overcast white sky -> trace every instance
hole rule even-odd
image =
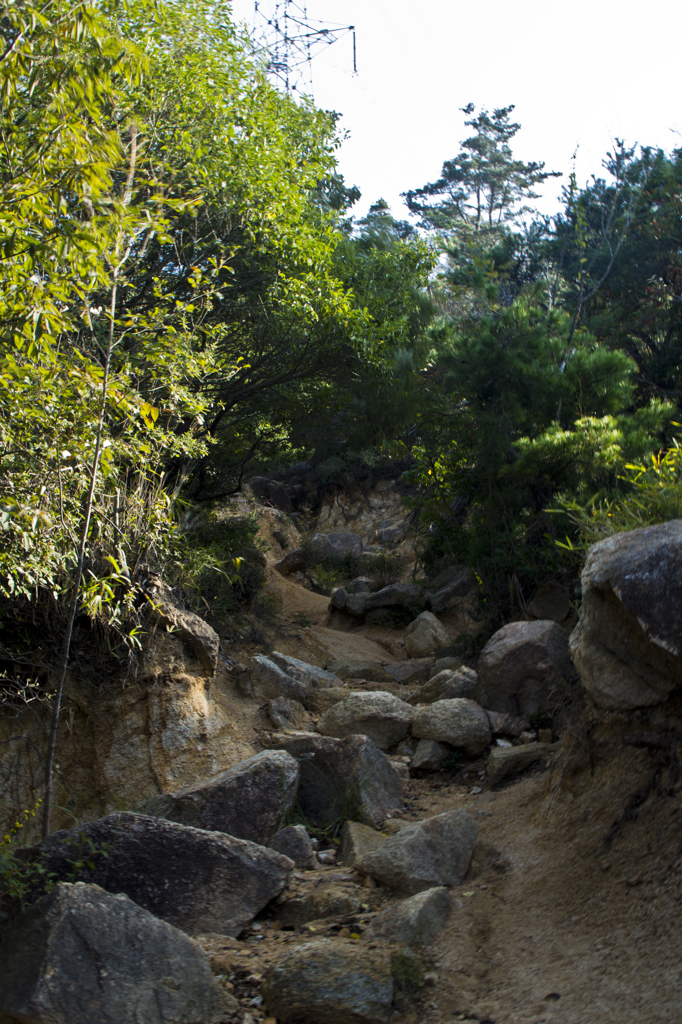
[[[438,178],[443,161],[455,155],[460,140],[468,134],[460,108],[470,102],[490,109],[515,103],[514,119],[522,124],[513,146],[516,155],[526,160],[545,160],[548,169],[570,172],[572,154],[578,146],[576,169],[580,185],[601,169],[601,161],[616,137],[669,150],[682,146],[682,78],[679,55],[682,38],[682,4],[673,0],[653,0],[637,5],[631,0],[488,0],[484,3],[432,0],[306,0],[310,19],[356,25],[358,74],[352,75],[352,40],[347,36],[313,60],[314,97],[319,106],[343,113],[342,126],[351,135],[339,152],[339,167],[349,184],[358,184],[364,196],[353,212],[361,215],[380,195],[390,203],[396,216],[407,215],[399,194]],[[563,179],[550,179],[541,208],[553,213]],[[253,24],[253,0],[232,0],[235,19]],[[274,6],[274,0],[260,0],[261,10]]]

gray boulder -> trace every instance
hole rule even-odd
[[[445,886],[427,889],[390,907],[378,914],[365,934],[366,938],[381,939],[413,947],[424,946],[434,941],[447,923],[451,908],[450,893]]]
[[[491,733],[496,736],[506,736],[519,737],[524,731],[529,730],[531,725],[530,718],[524,717],[519,717],[486,710],[490,726]]]
[[[34,851],[42,859],[46,872],[53,872],[59,881],[72,877],[73,863],[86,850],[87,862],[81,872],[84,881],[99,885],[109,892],[125,894],[152,914],[190,934],[213,932],[236,936],[270,900],[277,896],[288,883],[294,864],[288,858],[253,843],[216,832],[204,831],[173,822],[128,812],[119,812],[70,830],[55,832]]]
[[[309,834],[303,825],[291,825],[282,829],[273,836],[268,845],[272,849],[292,860],[297,868],[311,870],[317,866],[315,851]]]
[[[331,591],[330,604],[333,609],[340,610],[344,610],[349,595],[346,589],[342,587],[338,587]]]
[[[275,564],[274,568],[283,576],[288,576],[296,572],[305,571],[307,564],[307,557],[306,552],[302,549],[297,549],[288,553],[285,557]]]
[[[367,604],[371,595],[367,592],[347,596],[345,604],[345,609],[348,613],[357,617],[364,615]]]
[[[296,896],[280,904],[277,909],[277,918],[283,926],[290,926],[297,928],[308,922],[333,917],[349,916],[361,912],[361,902],[357,895],[348,892],[336,885],[332,884],[324,888],[315,888],[300,896]]]
[[[148,589],[151,602],[147,608],[147,617],[153,625],[166,629],[171,629],[174,633],[192,652],[202,666],[206,675],[212,677],[215,673],[220,645],[220,639],[216,631],[197,614],[178,607],[168,586],[159,580],[154,582]]]
[[[426,599],[427,608],[436,614],[458,607],[478,591],[478,585],[473,571],[467,567],[455,567],[445,570],[431,582],[427,590]]]
[[[359,946],[337,939],[316,939],[284,954],[271,971],[264,989],[265,1005],[269,1013],[278,1019],[296,1024],[387,1024],[391,1013],[393,990],[390,960],[383,951]]]
[[[172,794],[161,801],[161,812],[165,818],[199,829],[224,833],[265,846],[281,826],[282,822],[293,806],[298,792],[299,774],[298,762],[284,751],[265,750],[253,756],[212,778]]]
[[[571,651],[582,683],[597,705],[604,708],[626,710],[664,702],[672,691],[682,684],[682,519],[618,534],[589,548],[582,576],[583,597],[579,623],[571,638]]]
[[[436,740],[462,750],[471,757],[479,756],[491,743],[491,735],[488,717],[483,709],[473,701],[465,698],[456,698],[449,700],[439,700],[428,706],[418,709],[412,725],[412,734],[420,739]]]
[[[488,762],[488,781],[491,786],[495,786],[505,779],[520,773],[531,765],[548,758],[556,751],[551,743],[532,742],[521,746],[503,747],[496,747],[491,750]]]
[[[398,583],[388,586],[370,595],[365,606],[366,611],[382,608],[405,606],[419,600],[422,595],[422,587],[416,584]]]
[[[458,885],[468,870],[477,835],[476,825],[466,811],[455,809],[407,826],[391,837],[381,847],[362,856],[355,867],[399,892],[414,894],[433,887]]]
[[[387,840],[387,836],[368,826],[356,821],[346,821],[341,829],[340,838],[340,844],[336,863],[350,867],[355,867],[363,855],[382,846]]]
[[[447,630],[431,611],[424,611],[406,627],[405,633],[405,649],[408,657],[420,658],[430,655],[435,651],[447,647],[450,643],[450,637]]]
[[[274,651],[269,654],[269,659],[289,676],[303,684],[307,690],[329,687],[340,686],[341,680],[331,672],[291,656]]]
[[[367,735],[379,749],[385,750],[402,740],[408,733],[415,714],[414,709],[397,697],[385,692],[352,692],[342,701],[336,704],[322,715],[317,725],[317,729],[321,734],[341,738],[352,735]]]
[[[298,759],[300,768],[298,802],[308,822],[317,827],[324,827],[337,820],[361,817],[370,824],[378,825],[403,807],[403,797],[401,783],[388,758],[367,736],[354,735],[341,739],[300,732],[288,734],[273,734],[270,744],[273,748],[285,750]]]
[[[529,716],[556,703],[565,690],[574,673],[568,649],[568,637],[564,630],[554,622],[541,620],[528,622],[512,622],[497,631],[485,645],[478,662],[478,684],[472,695],[477,702],[488,709],[516,716]]]
[[[53,890],[13,921],[0,940],[0,1021],[27,1024],[78,1024],[108,1022],[119,1024],[203,1024],[221,1020],[221,990],[213,980],[207,955],[194,940],[133,902],[127,895],[113,895],[94,885],[58,883]]]
[[[570,611],[570,594],[568,588],[557,581],[548,581],[538,587],[527,607],[529,614],[538,619],[554,621],[560,623],[567,617]]]
[[[267,702],[267,712],[276,730],[289,729],[304,729],[309,721],[305,708],[299,701],[281,696]]]
[[[312,545],[314,552],[319,555],[336,556],[342,558],[348,554],[358,557],[363,553],[363,540],[359,535],[349,532],[338,532],[336,533],[322,534],[318,533],[313,536]]]
[[[393,678],[379,662],[363,661],[348,659],[338,659],[326,664],[326,669],[345,681],[359,679],[380,682],[394,682]]]
[[[445,744],[429,739],[420,739],[410,765],[411,769],[432,770],[434,771],[439,769],[442,763],[451,754],[451,748]]]
[[[254,695],[261,701],[268,701],[281,696],[303,703],[310,688],[299,680],[292,677],[273,661],[264,655],[257,655],[252,658],[250,676]]]
[[[477,673],[469,667],[463,666],[455,670],[445,669],[433,676],[417,690],[410,695],[406,702],[412,705],[423,704],[430,704],[437,700],[464,697],[469,697],[473,692],[477,683]]]
[[[435,658],[422,658],[387,664],[384,667],[389,676],[396,682],[402,685],[416,685],[424,682],[428,679],[432,668],[435,663]]]

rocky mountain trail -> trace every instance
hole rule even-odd
[[[305,625],[273,612],[258,642],[221,644],[214,674],[190,635],[193,628],[208,651],[217,650],[210,626],[186,616],[171,635],[159,630],[145,656],[148,685],[104,702],[85,750],[105,779],[118,769],[117,787],[131,810],[82,814],[80,823],[30,851],[58,881],[59,901],[48,894],[28,912],[61,935],[74,889],[86,891],[98,914],[120,912],[106,900],[122,892],[154,920],[193,936],[214,975],[187,1003],[168,1003],[178,1022],[193,1024],[196,1004],[213,1024],[449,1024],[461,1020],[506,1024],[671,1023],[679,1018],[679,976],[674,943],[682,884],[682,840],[677,802],[682,703],[673,689],[678,670],[667,613],[650,602],[643,626],[616,605],[628,574],[628,550],[638,567],[644,550],[636,539],[617,545],[618,575],[599,566],[599,544],[585,568],[586,601],[573,637],[552,618],[510,622],[492,635],[475,660],[460,656],[445,617],[412,605],[413,622],[426,622],[431,641],[409,651],[410,625],[372,623],[337,607],[272,566],[282,550],[268,554],[268,581],[319,605],[319,621]],[[46,955],[13,1003],[0,997],[0,1024],[26,1012],[34,1024],[52,1024],[53,1002],[36,994],[53,960]],[[665,678],[666,703],[633,705],[633,673],[646,682]],[[450,572],[429,593],[468,588],[467,575]],[[619,696],[615,663],[638,643]],[[118,951],[100,953],[114,974],[128,971]],[[595,667],[611,658],[602,706]],[[561,614],[564,595],[548,587],[546,605]],[[409,584],[388,584],[388,599],[402,601]],[[357,594],[374,598],[383,589],[364,586]],[[605,606],[614,636],[606,646]],[[609,571],[617,582],[604,600]]]

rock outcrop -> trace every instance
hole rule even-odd
[[[40,854],[46,871],[62,881],[72,876],[74,862],[87,852],[87,861],[81,872],[84,881],[99,885],[109,892],[125,894],[146,910],[189,934],[212,932],[235,936],[272,899],[284,889],[295,865],[287,857],[250,842],[219,833],[200,830],[177,823],[123,811],[83,825],[78,828],[54,833],[34,851]]]
[[[682,519],[663,524],[618,534],[601,541],[589,549],[582,575],[583,599],[579,623],[571,638],[571,651],[583,685],[600,708],[629,709],[664,702],[673,689],[682,685]]]
[[[286,816],[292,808],[298,792],[299,774],[298,762],[284,751],[265,751],[259,753],[212,778],[158,800],[159,811],[165,818],[199,829],[224,833],[265,846],[281,826]]]
[[[267,1011],[278,1019],[296,1024],[387,1024],[391,1011],[393,984],[389,958],[383,951],[366,949],[340,940],[318,939],[304,944],[285,954],[274,967],[266,983],[264,994]]]
[[[154,916],[124,895],[112,895],[96,885],[58,883],[52,891],[15,919],[0,941],[0,1020],[27,1024],[79,1024],[87,1022],[115,1022],[119,1024],[210,1024],[222,1020],[220,990],[212,977],[208,958],[200,946],[183,932]]]
[[[361,816],[369,823],[379,825],[390,815],[396,813],[403,805],[402,785],[390,761],[368,737],[356,735],[340,739],[300,732],[288,734],[273,734],[270,744],[272,748],[285,750],[300,761],[300,778],[298,802],[310,825],[325,827],[336,820]]]
[[[450,700],[440,700],[418,709],[412,724],[412,734],[420,739],[434,740],[462,750],[470,756],[475,757],[482,753],[490,743],[491,735],[488,717],[483,709],[473,701],[466,698],[455,698]]]
[[[398,698],[388,693],[379,691],[370,693],[358,692],[351,693],[342,701],[337,703],[322,715],[316,727],[321,734],[338,738],[359,734],[368,736],[380,750],[386,750],[401,741],[408,733],[415,714],[414,708]]]
[[[524,715],[529,716],[558,702],[574,674],[568,647],[568,638],[564,630],[554,622],[541,620],[528,622],[512,622],[498,630],[483,648],[478,665],[478,683],[471,696],[482,706],[491,710],[517,716]]]
[[[460,883],[468,869],[477,835],[475,823],[466,811],[455,809],[406,826],[379,848],[362,856],[355,867],[393,889],[409,895],[438,886],[452,886]]]

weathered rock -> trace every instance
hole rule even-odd
[[[583,597],[579,623],[571,638],[571,651],[583,685],[600,708],[629,709],[664,702],[673,689],[682,685],[682,520],[678,520],[614,535],[589,548],[582,576]]]
[[[367,604],[371,595],[368,593],[361,593],[348,596],[345,605],[345,609],[348,613],[357,617],[364,615]]]
[[[306,695],[305,702],[305,708],[314,715],[321,715],[337,703],[346,699],[350,692],[348,688],[344,686],[338,686],[331,688],[325,688],[311,691]]]
[[[407,626],[405,633],[405,649],[409,657],[419,658],[427,656],[437,650],[447,647],[450,643],[450,637],[447,630],[431,611],[424,611]]]
[[[332,607],[337,610],[344,610],[349,595],[346,589],[342,587],[337,587],[331,592],[330,603]]]
[[[517,737],[530,728],[530,719],[526,717],[519,717],[486,710],[492,734],[497,735]]]
[[[521,746],[501,747],[496,747],[491,750],[488,762],[488,781],[491,786],[497,785],[506,778],[519,774],[531,765],[549,757],[555,752],[555,748],[549,743],[532,742]]]
[[[380,608],[405,606],[419,601],[422,595],[422,587],[416,584],[396,583],[388,586],[370,595],[365,606],[367,611]]]
[[[423,704],[430,704],[437,700],[469,697],[474,691],[477,681],[477,673],[469,667],[463,666],[455,670],[444,669],[437,675],[433,676],[417,690],[412,693],[406,702],[412,705]]]
[[[421,739],[432,739],[462,750],[470,756],[475,757],[482,753],[491,742],[491,736],[488,718],[484,710],[472,700],[464,698],[457,698],[449,700],[439,700],[428,706],[418,709],[412,725],[412,734]]]
[[[61,880],[71,877],[74,861],[86,850],[93,866],[86,864],[81,873],[84,880],[101,886],[110,892],[126,894],[139,905],[162,919],[190,934],[213,932],[235,936],[266,904],[283,890],[294,867],[293,862],[277,853],[250,842],[219,833],[200,830],[176,823],[130,812],[119,812],[72,829],[54,833],[35,851],[41,853],[45,869]],[[106,854],[92,854],[91,847]]]
[[[425,658],[421,659],[410,660],[387,664],[384,667],[387,673],[398,683],[404,685],[414,685],[425,682],[428,678],[432,667],[435,663],[435,658]]]
[[[299,927],[307,922],[333,917],[348,916],[361,912],[361,901],[357,896],[345,891],[337,885],[332,884],[322,888],[316,888],[301,895],[288,900],[280,904],[277,909],[277,919],[285,926]]]
[[[310,836],[303,825],[292,825],[284,828],[275,834],[268,844],[269,848],[287,857],[294,862],[295,866],[300,869],[312,869],[316,867],[316,854]]]
[[[330,555],[342,558],[348,554],[358,557],[363,553],[363,541],[359,535],[349,532],[339,532],[324,534],[318,533],[313,536],[312,546],[316,553],[323,555]]]
[[[380,682],[393,682],[393,678],[379,662],[338,659],[327,663],[326,670],[332,672],[342,680],[360,679]]]
[[[302,703],[296,700],[279,696],[267,703],[267,712],[276,730],[287,729],[303,729],[308,723],[308,716]]]
[[[298,801],[307,821],[314,826],[323,827],[340,818],[362,817],[371,824],[378,825],[387,817],[403,807],[402,786],[389,760],[367,736],[351,736],[341,739],[307,733],[286,734],[272,734],[270,747],[286,750],[299,760],[300,774]]]
[[[161,803],[161,812],[165,818],[199,829],[224,833],[265,846],[279,828],[296,800],[299,780],[299,763],[284,751],[264,750],[212,778],[165,797]]]
[[[430,671],[429,678],[431,678],[445,670],[456,670],[464,665],[461,657],[447,656],[438,659],[433,665]]]
[[[127,895],[113,895],[94,885],[59,883],[55,889],[14,920],[0,942],[0,1021],[27,1024],[72,1024],[108,1022],[125,1024],[206,1024],[221,1019],[221,991],[212,978],[208,957],[194,940],[133,902]]]
[[[158,627],[169,629],[189,648],[200,663],[207,675],[213,676],[216,670],[221,639],[213,628],[195,613],[179,608],[174,601],[170,588],[159,580],[148,589],[151,602],[147,610],[148,620]]]
[[[380,750],[385,750],[397,743],[408,734],[415,712],[412,707],[389,693],[378,692],[351,692],[344,701],[336,704],[322,715],[317,726],[319,732],[324,735],[342,738],[352,735],[368,735]]]
[[[377,582],[370,577],[364,576],[360,576],[351,581],[346,588],[349,594],[373,593],[379,589]]]
[[[312,687],[291,676],[269,658],[263,655],[257,655],[252,658],[251,667],[251,682],[255,696],[262,701],[271,700],[281,696],[304,703],[306,695]]]
[[[307,566],[307,557],[306,552],[302,549],[297,549],[288,553],[285,557],[275,564],[274,568],[283,576],[288,576],[295,572],[300,572],[305,570]]]
[[[401,893],[413,894],[437,886],[450,886],[459,884],[468,869],[477,835],[475,823],[465,810],[455,809],[407,826],[395,835],[391,836],[383,846],[362,856],[355,867]]]
[[[443,572],[431,582],[426,595],[426,603],[428,608],[436,614],[443,612],[461,605],[463,601],[477,593],[478,585],[473,571],[467,567],[452,567]]]
[[[568,616],[570,609],[570,593],[567,587],[557,581],[548,581],[538,587],[527,607],[529,614],[538,619],[549,620],[560,623]]]
[[[387,1024],[391,1011],[393,984],[389,958],[380,950],[361,947],[335,939],[316,939],[284,954],[270,973],[264,989],[265,1004],[269,1013],[289,1024]]]
[[[418,744],[412,760],[409,767],[413,769],[430,770],[438,770],[443,762],[451,753],[451,748],[445,744],[429,739],[421,739]]]
[[[340,686],[341,680],[331,672],[291,656],[274,651],[269,654],[269,659],[273,662],[283,671],[292,678],[302,683],[307,690]]]
[[[547,621],[512,622],[497,631],[484,647],[478,662],[478,684],[472,696],[481,705],[491,710],[518,716],[529,716],[558,702],[574,672],[569,653],[567,634],[556,623]]]
[[[373,921],[365,934],[367,938],[377,938],[414,947],[426,945],[435,940],[446,924],[451,910],[450,893],[446,887],[440,886],[425,890],[382,911]]]
[[[337,863],[354,868],[363,855],[377,849],[385,843],[388,837],[370,827],[356,821],[345,821],[340,834],[340,844],[337,859]]]

